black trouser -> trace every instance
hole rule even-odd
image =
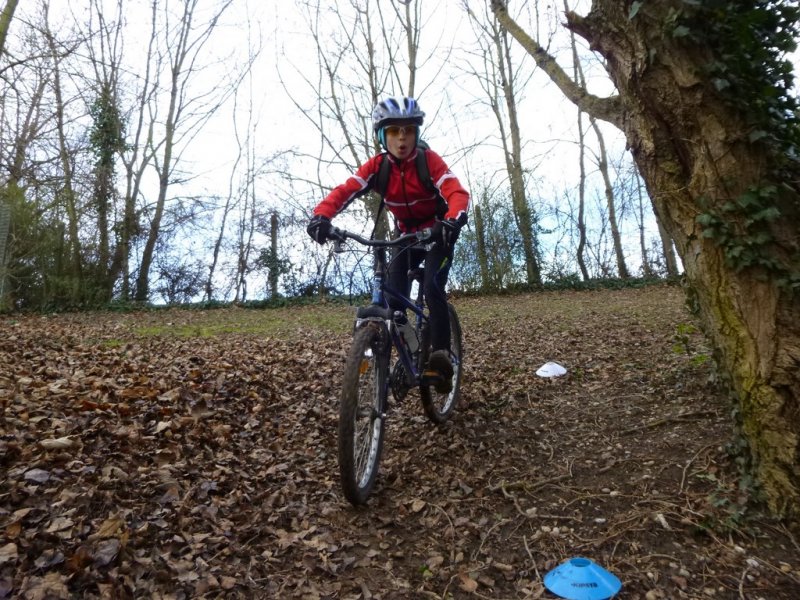
[[[431,341],[433,350],[450,349],[450,326],[445,289],[453,255],[452,247],[446,249],[437,243],[429,250],[419,247],[409,248],[399,248],[395,250],[393,259],[389,267],[388,282],[390,287],[406,296],[410,293],[411,283],[408,277],[408,271],[418,266],[424,259],[424,271],[423,288],[430,315]],[[389,295],[389,306],[394,310],[403,310],[402,306]]]

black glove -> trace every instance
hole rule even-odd
[[[315,215],[310,221],[307,230],[308,234],[319,244],[324,244],[328,239],[328,235],[332,226],[330,219],[321,215]]]
[[[461,228],[466,224],[467,220],[466,214],[462,212],[457,219],[445,219],[441,221],[437,221],[432,228],[431,238],[435,243],[439,243],[445,247],[450,248],[454,247],[460,233]]]

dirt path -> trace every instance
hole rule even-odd
[[[586,556],[616,574],[624,583],[619,598],[652,600],[661,598],[800,599],[800,546],[787,528],[744,510],[729,445],[732,440],[728,401],[714,386],[708,351],[685,310],[680,289],[663,287],[633,290],[454,299],[464,327],[467,357],[462,404],[454,421],[438,429],[424,418],[415,392],[392,410],[379,483],[369,506],[355,510],[344,502],[338,488],[336,453],[337,393],[352,311],[332,305],[283,311],[224,310],[17,317],[1,317],[0,362],[0,598],[553,598],[542,586],[543,575],[569,557]],[[551,359],[567,367],[568,375],[553,381],[536,377],[535,369]]]

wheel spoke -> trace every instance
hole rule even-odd
[[[457,316],[453,307],[449,305],[449,314],[451,329],[451,342],[450,351],[453,358],[452,363],[453,368],[452,385],[451,390],[447,393],[440,393],[435,390],[434,386],[428,385],[421,386],[421,399],[427,415],[434,423],[443,423],[449,419],[458,402],[460,391],[460,383],[463,367],[461,331]]]
[[[373,485],[377,473],[382,445],[383,427],[382,413],[384,409],[387,391],[388,361],[381,352],[381,330],[371,327],[357,330],[345,370],[339,432],[339,458],[343,489],[348,500],[355,504],[364,503]]]

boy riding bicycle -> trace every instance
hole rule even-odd
[[[388,283],[390,287],[407,296],[410,290],[408,272],[424,261],[424,291],[430,313],[432,351],[425,374],[439,381],[437,392],[448,392],[453,373],[449,352],[451,334],[445,290],[455,244],[461,229],[466,223],[470,197],[441,157],[433,151],[419,147],[419,129],[426,115],[412,97],[399,97],[382,100],[374,107],[372,115],[373,129],[377,139],[386,152],[372,157],[343,183],[336,187],[317,205],[307,229],[310,236],[320,244],[325,244],[331,229],[331,219],[343,210],[355,199],[373,190],[382,192],[384,205],[393,214],[400,233],[408,233],[431,227],[433,244],[428,251],[420,247],[399,249],[390,267]],[[419,152],[426,163],[422,177],[417,161]],[[388,180],[381,180],[387,170],[381,171],[382,162],[388,160]],[[403,310],[402,305],[394,305],[391,297],[388,303],[393,310]]]

